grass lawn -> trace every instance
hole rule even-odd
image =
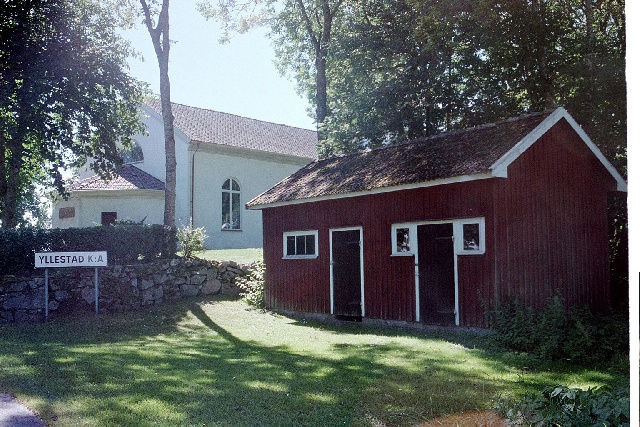
[[[236,249],[214,250],[207,250],[194,254],[199,258],[210,260],[225,261],[234,261],[240,264],[247,264],[264,259],[263,258],[263,252],[262,248],[251,248],[247,249]]]
[[[411,426],[437,416],[492,407],[497,396],[518,395],[557,383],[574,386],[628,385],[628,372],[589,369],[567,364],[542,364],[525,355],[483,350],[481,338],[459,334],[445,335],[348,323],[324,324],[248,309],[244,302],[219,299],[207,301],[187,300],[135,313],[73,316],[40,324],[0,326],[0,391],[13,393],[42,416],[52,426]]]

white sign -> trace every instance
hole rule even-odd
[[[107,251],[99,251],[97,252],[53,252],[35,253],[35,268],[52,268],[75,267],[98,267],[107,266]]]

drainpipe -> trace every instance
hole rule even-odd
[[[194,192],[195,170],[195,156],[198,150],[200,145],[199,143],[195,143],[195,149],[192,154],[191,165],[191,178],[190,211],[190,225],[193,226],[194,224]]]

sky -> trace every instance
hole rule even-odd
[[[308,116],[309,102],[297,94],[294,79],[281,76],[274,65],[275,54],[265,28],[256,28],[246,34],[235,35],[227,45],[217,42],[221,34],[219,23],[205,20],[196,10],[196,0],[183,0],[170,4],[170,37],[173,42],[170,49],[169,75],[171,84],[171,98],[172,102],[219,111],[271,122],[309,129],[315,129],[314,120]],[[124,32],[124,37],[131,41],[133,48],[142,53],[145,60],[129,59],[130,75],[148,83],[155,94],[159,94],[159,77],[157,60],[150,37],[145,26],[141,22],[136,29]]]

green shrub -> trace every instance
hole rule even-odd
[[[265,270],[263,261],[259,261],[252,266],[246,276],[237,278],[236,280],[236,284],[241,290],[240,295],[244,301],[253,306],[261,309],[265,307],[264,278],[264,272]]]
[[[630,426],[630,401],[629,388],[613,391],[606,389],[591,389],[585,390],[570,388],[563,386],[546,387],[540,394],[527,395],[521,402],[506,401],[499,404],[498,412],[506,418],[510,425],[521,426],[577,426]]]
[[[608,361],[616,355],[627,355],[629,350],[629,328],[628,317],[618,314],[596,315],[587,308],[577,308],[570,312],[569,323],[566,333],[565,341],[562,348],[565,356],[569,359],[592,365],[596,365]]]
[[[180,227],[177,232],[177,237],[180,250],[185,258],[193,258],[194,254],[202,251],[205,249],[204,242],[207,237],[204,227],[195,228],[191,225]]]
[[[15,274],[34,269],[34,256],[35,252],[107,251],[108,260],[110,265],[117,263],[133,263],[142,260],[169,258],[174,256],[177,248],[176,232],[174,228],[161,225],[118,224],[85,228],[53,229],[23,228],[19,229],[0,229],[0,272]]]
[[[534,354],[546,360],[568,359],[577,363],[593,365],[610,362],[617,356],[629,353],[628,318],[614,314],[596,315],[585,307],[567,310],[561,298],[555,297],[549,300],[546,308],[539,313],[530,307],[524,307],[517,299],[503,303],[494,311],[489,314],[489,324],[494,334],[490,337],[493,343],[503,348]]]
[[[550,299],[545,309],[537,318],[537,322],[533,325],[536,343],[535,353],[544,359],[552,360],[563,357],[563,346],[566,340],[566,333],[568,329],[569,319],[569,314],[564,305],[561,298],[556,296]]]
[[[496,333],[492,336],[492,340],[499,346],[515,350],[529,353],[534,351],[536,347],[535,326],[533,319],[536,314],[531,307],[525,308],[518,298],[504,303],[500,305],[496,311],[490,313],[489,318],[490,328]]]

